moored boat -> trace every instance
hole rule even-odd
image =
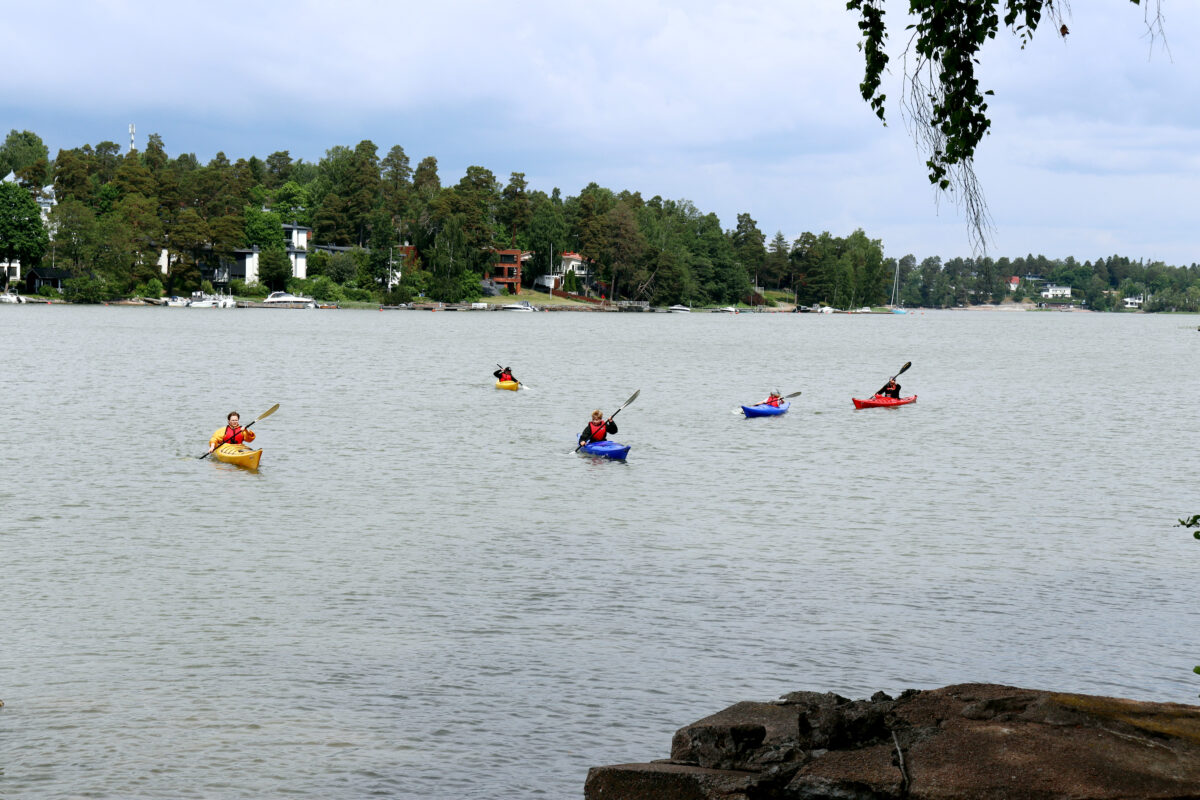
[[[614,441],[606,440],[589,442],[581,448],[581,451],[590,455],[604,457],[613,460],[624,461],[631,447]]]
[[[764,403],[751,406],[742,406],[743,413],[748,418],[752,417],[775,416],[781,415],[787,412],[790,407],[790,402],[785,401],[778,406],[772,406]]]
[[[313,298],[295,295],[287,292],[278,291],[272,293],[262,301],[262,305],[268,307],[299,308],[315,308],[316,304]]]
[[[867,399],[852,398],[855,408],[859,409],[875,407],[891,407],[909,404],[917,401],[917,395],[898,398],[885,397],[877,394]]]
[[[250,469],[257,469],[263,450],[250,448],[243,444],[228,443],[217,447],[213,454],[216,459],[223,462]]]
[[[669,307],[668,311],[672,313],[691,313],[691,308],[685,305],[676,304]]]
[[[517,391],[520,385],[518,381],[512,380],[507,381],[497,381],[495,384],[495,388],[504,390]]]
[[[501,311],[533,312],[535,310],[527,301],[523,301],[520,303],[514,303],[501,306]]]

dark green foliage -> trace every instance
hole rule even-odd
[[[274,291],[285,289],[287,281],[292,275],[292,263],[281,245],[262,250],[259,255],[259,281]]]
[[[0,182],[0,257],[7,261],[19,259],[26,269],[36,265],[49,246],[49,236],[41,220],[39,208],[28,190],[14,183]]]

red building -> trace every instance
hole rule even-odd
[[[491,270],[487,278],[503,287],[507,287],[508,291],[513,294],[520,294],[521,286],[521,266],[525,253],[518,249],[492,250],[492,259]]]

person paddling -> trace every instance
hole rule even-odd
[[[782,404],[783,398],[780,391],[776,390],[771,392],[766,400],[765,400],[760,404],[778,408]]]
[[[216,430],[210,438],[208,452],[212,452],[222,444],[230,443],[241,444],[251,442],[256,438],[256,434],[251,430],[240,427],[240,414],[236,411],[231,411],[227,416],[227,425]]]
[[[876,394],[880,396],[899,399],[901,387],[894,378],[889,380],[887,384],[880,390]]]
[[[506,382],[510,381],[520,383],[514,376],[510,367],[506,366],[494,371],[493,375],[501,382]]]
[[[611,418],[605,420],[601,411],[597,409],[593,411],[589,422],[580,435],[579,440],[580,447],[592,442],[606,440],[608,432],[615,434],[619,431],[616,424]]]

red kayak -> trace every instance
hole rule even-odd
[[[868,399],[864,399],[852,398],[855,408],[859,409],[875,407],[890,407],[903,405],[915,402],[917,399],[917,395],[898,398],[885,397],[877,394]]]

